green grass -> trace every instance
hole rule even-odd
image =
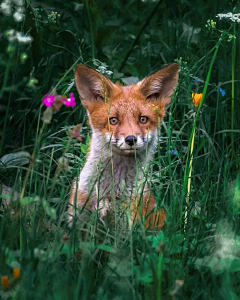
[[[15,299],[199,299],[240,299],[240,245],[239,218],[240,210],[239,139],[240,135],[239,67],[239,26],[215,18],[216,13],[240,11],[235,1],[216,1],[212,4],[199,0],[192,4],[186,1],[141,2],[136,0],[127,2],[85,1],[79,2],[45,1],[37,2],[30,0],[23,4],[25,17],[22,22],[16,22],[12,16],[1,13],[0,94],[0,189],[0,276],[9,276],[11,286],[5,290],[0,283],[0,299]],[[68,227],[67,212],[69,194],[73,180],[80,172],[84,164],[90,136],[86,113],[80,103],[73,81],[74,68],[77,63],[84,63],[95,68],[103,65],[114,73],[109,76],[112,81],[129,82],[140,79],[174,61],[178,62],[181,70],[179,84],[161,128],[161,135],[155,157],[145,175],[157,202],[167,213],[167,221],[162,231],[145,230],[142,224],[127,225],[128,210],[117,216],[114,229],[98,219],[97,214],[92,214],[85,224],[74,223],[73,227]],[[64,107],[52,117],[50,124],[43,125],[42,119],[45,108],[41,104],[41,98],[55,88],[59,95],[74,93],[77,105],[74,109]],[[6,31],[12,29],[33,36],[33,41],[27,44],[9,40]],[[69,135],[69,129],[81,123],[82,143]],[[202,104],[196,109],[192,103],[191,92],[203,93]],[[204,27],[209,18],[217,21],[216,29]],[[17,280],[12,279],[13,268],[20,268],[21,277]],[[60,157],[67,158],[69,168],[59,168]],[[61,15],[55,19],[48,17],[53,10]],[[18,8],[12,2],[12,13]],[[85,235],[81,234],[80,226],[85,231]],[[236,39],[231,37],[234,31]],[[220,89],[225,91],[224,97]]]

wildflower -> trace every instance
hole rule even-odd
[[[235,23],[240,23],[240,13],[234,14],[231,12],[229,12],[225,14],[217,14],[216,17],[217,17],[221,20],[231,21]]]
[[[52,116],[53,114],[52,107],[47,107],[47,109],[45,110],[43,114],[42,121],[47,124],[50,124],[51,122]]]
[[[174,299],[176,299],[176,296],[182,293],[181,292],[181,291],[184,284],[184,280],[183,280],[177,279],[179,280],[175,280],[175,283],[169,292],[169,295]]]
[[[107,69],[106,74],[110,76],[111,74],[112,76],[113,72],[109,70],[108,71]]]
[[[4,289],[5,287],[5,289],[9,288],[9,280],[8,276],[1,276],[1,283]]]
[[[19,6],[23,6],[24,4],[24,0],[14,0],[12,1],[16,4],[15,5]]]
[[[64,105],[68,107],[72,107],[76,106],[75,97],[74,99],[73,93],[70,93],[69,96],[69,98],[63,99],[63,101]]]
[[[59,16],[61,15],[57,13],[59,12],[56,12],[52,11],[51,14],[48,15],[48,18],[50,22],[56,23],[57,18],[61,17]]]
[[[104,66],[99,66],[98,69],[95,70],[103,74],[106,72],[107,68]]]
[[[177,155],[177,151],[176,150],[172,150],[170,151],[166,151],[165,154],[166,155],[169,153],[172,155],[176,156]]]
[[[25,44],[30,43],[34,40],[33,39],[31,36],[23,35],[24,34],[13,29],[6,31],[5,34],[10,42],[18,41],[19,43],[23,43]]]
[[[20,277],[20,269],[18,268],[14,268],[13,271],[13,278],[16,279]]]
[[[81,124],[76,125],[73,129],[74,130],[69,131],[70,136],[72,136],[79,140],[81,143],[82,141],[82,139],[80,135]]]
[[[64,98],[66,101],[67,97],[66,96],[56,95],[54,98],[54,103],[52,105],[52,109],[53,113],[55,113],[59,111],[60,111],[60,109],[64,103]]]
[[[23,19],[25,15],[24,14],[24,8],[22,7],[18,7],[13,15],[15,21],[17,22],[21,22]]]
[[[66,170],[68,170],[69,169],[68,162],[67,158],[66,158],[62,156],[62,158],[61,156],[58,160],[58,169],[61,170],[64,168]]]
[[[25,63],[26,59],[27,61],[28,55],[26,53],[22,53],[20,57],[20,60],[22,64]]]
[[[109,76],[113,74],[113,72],[109,70],[107,70],[107,66],[106,64],[99,61],[95,59],[93,62],[95,66],[96,65],[98,68],[97,67],[96,71],[105,75],[108,75]]]
[[[221,88],[219,90],[222,96],[225,96],[226,92]]]
[[[216,27],[216,22],[215,22],[212,20],[207,20],[207,24],[204,26],[207,27],[209,29],[215,29]]]
[[[42,102],[45,106],[50,107],[54,102],[54,96],[49,94],[46,94],[42,100]]]
[[[38,82],[38,80],[36,78],[32,77],[29,81],[27,85],[27,87],[31,88],[35,88],[35,86]]]
[[[16,47],[15,47],[11,44],[9,42],[9,44],[6,51],[8,52],[6,53],[13,54],[16,49]]]
[[[21,43],[28,44],[26,43],[31,43],[33,39],[31,36],[28,36],[24,35],[23,37],[22,33],[18,32],[16,34],[16,39]]]
[[[11,14],[11,2],[10,0],[6,0],[2,2],[0,6],[0,9],[3,14],[7,16],[10,16]]]
[[[192,93],[193,104],[196,106],[194,107],[198,107],[200,104],[202,99],[202,95],[204,94],[200,93]]]

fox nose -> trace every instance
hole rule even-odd
[[[132,146],[137,142],[137,138],[135,136],[131,135],[132,136],[128,136],[125,138],[125,142],[130,146]]]

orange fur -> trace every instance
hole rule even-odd
[[[140,170],[148,165],[155,148],[156,134],[156,130],[163,119],[165,115],[166,106],[170,103],[172,95],[177,86],[178,78],[178,68],[177,64],[172,64],[137,83],[129,86],[122,86],[118,83],[115,84],[98,72],[83,65],[77,65],[75,73],[75,80],[82,104],[87,109],[91,126],[93,130],[91,148],[85,165],[80,175],[78,190],[76,190],[76,183],[74,184],[69,201],[70,205],[69,210],[70,217],[74,214],[73,208],[76,200],[77,207],[83,208],[88,200],[86,208],[90,210],[96,210],[96,206],[101,207],[103,216],[106,210],[111,210],[112,205],[111,192],[107,192],[110,185],[110,179],[114,181],[113,188],[117,198],[124,192],[121,185],[123,181],[126,186],[126,190],[136,188],[135,183],[140,180],[137,170],[138,166],[135,160],[135,154],[142,163]],[[157,210],[155,199],[148,191],[147,187],[145,187],[141,204],[139,195],[131,204],[132,214],[132,220],[144,220],[146,227],[162,229],[166,215],[163,209]],[[89,184],[94,178],[99,169],[104,173],[100,181],[100,197],[97,193],[97,184],[94,188],[95,183],[91,183],[93,188],[93,195],[88,195]],[[111,158],[113,161],[110,171],[100,164],[107,164]],[[148,146],[151,151],[147,158],[143,156]],[[147,117],[146,122],[140,122],[142,117]],[[109,122],[113,118],[117,120],[116,124]],[[112,144],[112,151],[109,151],[108,144]],[[97,203],[98,199],[102,199],[101,205]],[[96,163],[100,166],[95,167]]]

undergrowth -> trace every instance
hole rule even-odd
[[[239,24],[229,16],[219,19],[216,14],[231,12],[236,15],[239,10],[239,2],[223,0],[210,3],[203,1],[122,1],[111,2],[101,1],[23,1],[3,0],[1,4],[0,105],[0,189],[0,274],[1,278],[0,295],[2,299],[240,299],[240,246],[239,215],[240,211],[239,142],[240,106],[238,86],[240,73],[239,62]],[[144,176],[159,206],[167,211],[167,221],[162,231],[145,230],[143,224],[138,224],[123,226],[121,220],[128,211],[117,217],[114,229],[109,227],[93,213],[84,225],[85,235],[81,234],[77,225],[69,226],[67,216],[68,200],[72,182],[79,174],[85,162],[91,135],[85,111],[80,103],[74,83],[73,75],[76,64],[83,63],[98,70],[111,79],[126,84],[134,83],[165,65],[176,61],[180,68],[179,84],[162,125],[157,152]],[[74,108],[62,106],[52,116],[41,101],[45,94],[67,95],[73,91],[77,104]],[[201,93],[201,104],[193,105],[192,93]],[[20,276],[12,273],[20,269]]]

